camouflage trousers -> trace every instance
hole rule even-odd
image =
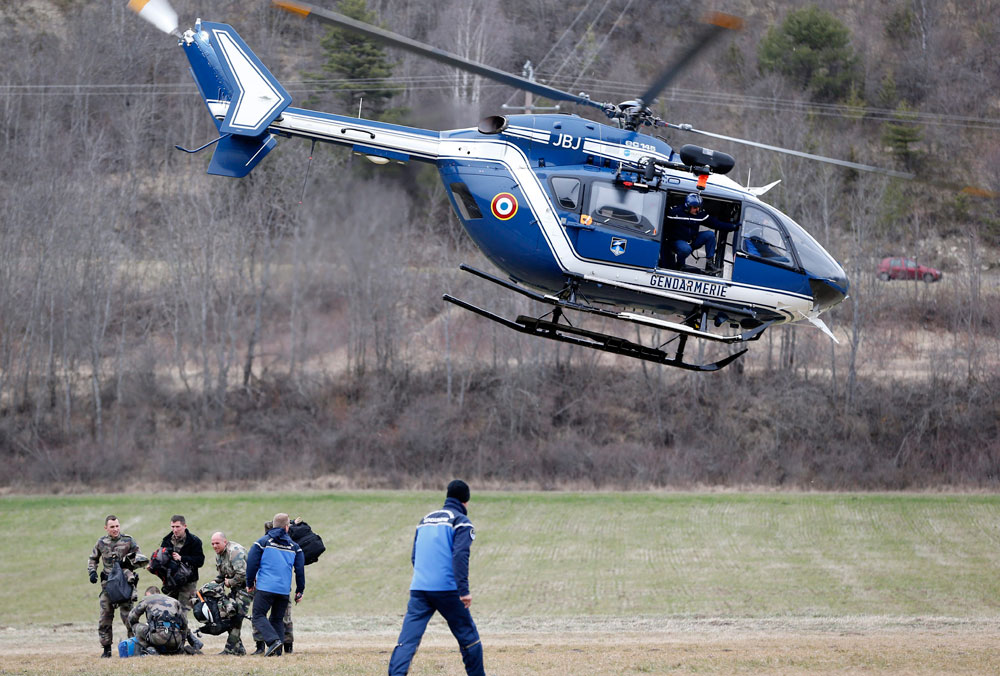
[[[289,602],[283,619],[285,631],[284,644],[293,643],[293,632],[292,609],[294,602],[294,594],[289,594]],[[255,642],[262,641],[262,636],[254,626],[253,633],[253,638]],[[249,613],[250,608],[248,605],[246,613]]]
[[[134,593],[132,598],[128,603],[112,604],[103,588],[99,598],[99,616],[98,633],[101,646],[112,646],[113,635],[112,631],[115,607],[119,610],[119,613],[126,630],[128,638],[133,636],[133,632],[127,621],[128,615],[136,601],[136,597]]]
[[[185,636],[179,627],[159,627],[154,630],[144,623],[136,623],[133,627],[134,634],[141,648],[154,647],[161,653],[178,653],[184,645]]]
[[[170,592],[164,591],[165,594],[179,601],[183,607],[186,613],[190,613],[197,598],[198,585],[197,581],[192,581],[175,590],[171,590]]]
[[[226,648],[233,649],[242,645],[241,636],[241,626],[243,621],[250,612],[252,604],[252,596],[243,590],[233,590],[229,597],[234,600],[237,610],[238,615],[231,620],[231,627],[228,633]]]

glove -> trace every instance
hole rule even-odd
[[[89,579],[91,584],[96,584],[98,579],[98,576],[96,571],[92,570],[89,574]]]

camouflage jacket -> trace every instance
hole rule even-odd
[[[179,601],[162,594],[152,594],[143,598],[130,612],[127,620],[128,626],[134,626],[145,613],[147,623],[152,630],[160,630],[164,628],[179,628],[183,634],[187,632],[187,620],[184,610]]]
[[[233,593],[246,588],[246,551],[244,547],[236,542],[230,541],[223,552],[216,556],[217,575],[214,581],[226,585],[226,592]]]
[[[116,557],[124,570],[133,570],[135,566],[134,558],[140,556],[141,552],[138,544],[132,537],[126,534],[120,534],[118,538],[114,539],[107,535],[100,538],[96,543],[89,558],[88,567],[88,572],[95,571],[100,572],[101,579],[103,584],[111,570]],[[103,564],[102,568],[98,571],[99,562]]]

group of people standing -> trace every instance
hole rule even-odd
[[[411,554],[413,570],[406,615],[388,666],[389,676],[406,676],[427,625],[435,612],[441,613],[456,638],[468,676],[485,676],[481,640],[470,612],[469,557],[476,530],[467,515],[471,492],[466,482],[456,479],[448,484],[443,507],[424,516],[415,530]],[[265,525],[267,533],[247,550],[220,531],[213,534],[210,542],[216,554],[217,576],[212,584],[223,586],[239,620],[232,622],[223,654],[245,655],[240,635],[241,622],[250,610],[258,654],[272,656],[292,651],[291,635],[286,633],[286,620],[290,627],[289,594],[294,576],[294,603],[300,602],[305,588],[304,557],[301,547],[289,536],[290,518],[281,512]],[[99,635],[104,657],[111,657],[113,612],[117,606],[130,637],[134,635],[144,654],[199,652],[202,644],[189,627],[186,614],[198,596],[197,577],[181,587],[162,590],[149,586],[143,600],[137,604],[134,592],[130,600],[116,604],[110,601],[104,588],[115,562],[119,563],[135,588],[138,577],[135,571],[148,561],[133,538],[121,532],[119,518],[110,514],[105,521],[106,535],[98,540],[90,557],[88,570],[92,584],[101,581]],[[205,563],[200,540],[188,531],[184,517],[176,514],[171,520],[171,531],[160,544],[177,563],[187,563],[195,571]],[[138,621],[145,614],[147,623]]]
[[[130,638],[134,636],[142,654],[199,653],[203,645],[189,625],[187,615],[201,597],[198,586],[198,572],[205,562],[202,540],[188,530],[184,515],[171,516],[171,530],[162,540],[158,551],[187,571],[183,583],[146,587],[142,601],[137,600],[138,569],[153,569],[149,558],[143,555],[135,539],[123,533],[117,515],[108,515],[105,520],[105,535],[97,541],[87,562],[90,583],[100,583],[98,632],[103,657],[111,657],[113,614],[118,610]],[[253,544],[249,552],[239,543],[230,541],[221,530],[212,534],[211,545],[216,554],[216,576],[212,584],[222,587],[231,610],[227,642],[221,654],[246,655],[241,636],[242,621],[250,614],[258,655],[279,655],[293,650],[289,592],[293,575],[295,579],[294,602],[299,603],[305,590],[304,559],[301,548],[287,535],[292,521],[287,514],[280,513],[265,525],[266,534]],[[118,602],[109,597],[106,586],[115,564],[119,565],[132,588],[132,597]]]

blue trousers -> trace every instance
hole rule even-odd
[[[435,611],[439,612],[446,620],[452,633],[458,642],[468,676],[485,676],[482,647],[476,626],[469,611],[462,602],[457,591],[423,591],[411,590],[407,610],[397,644],[391,656],[388,671],[389,676],[405,676],[422,638],[427,624]]]
[[[266,644],[270,644],[277,640],[284,642],[285,630],[284,617],[289,601],[289,594],[280,594],[257,590],[255,590],[252,608],[252,625]]]
[[[716,251],[716,239],[714,233],[708,230],[704,230],[699,232],[691,243],[684,240],[677,240],[672,242],[672,248],[676,252],[678,266],[684,265],[687,258],[693,251],[701,247],[705,247],[707,258],[710,260],[714,258]]]

